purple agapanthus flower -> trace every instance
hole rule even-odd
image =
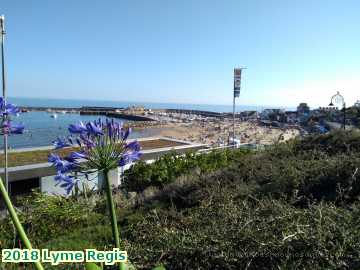
[[[133,141],[133,142],[127,144],[125,148],[131,151],[138,152],[140,151],[140,145],[137,141]]]
[[[123,140],[127,140],[127,139],[131,132],[131,128],[128,129],[124,131],[121,131],[121,137]]]
[[[56,163],[57,162],[61,159],[59,155],[52,153],[51,152],[48,158],[48,162],[52,163]]]
[[[5,99],[2,97],[0,97],[0,116],[2,117],[2,121],[0,124],[0,134],[4,135],[17,134],[21,134],[24,132],[24,128],[25,128],[23,124],[16,124],[11,121],[10,116],[10,115],[14,115],[20,112],[20,109],[14,105],[9,103],[6,103]]]
[[[81,144],[83,145],[90,149],[91,148],[95,147],[96,145],[96,144],[90,137],[90,136],[82,134],[81,133],[79,137],[80,141],[80,146]]]
[[[73,124],[69,126],[69,130],[72,135],[68,137],[67,141],[58,139],[54,142],[55,148],[61,148],[70,145],[79,148],[72,152],[67,157],[63,158],[56,154],[49,155],[49,162],[52,163],[58,172],[55,181],[69,193],[79,179],[76,177],[79,173],[86,176],[90,173],[97,171],[108,171],[114,169],[118,166],[122,166],[140,159],[141,157],[140,148],[140,144],[136,141],[128,143],[126,141],[132,129],[123,127],[122,123],[107,120],[104,122],[100,119],[96,121],[85,123]]]
[[[141,158],[142,155],[143,154],[137,151],[130,151],[132,152],[124,153],[118,163],[121,167],[138,160]]]
[[[103,131],[102,130],[101,123],[89,122],[86,124],[87,132],[88,130],[89,134],[97,136],[100,135],[104,135]]]
[[[20,112],[20,109],[16,106],[12,104],[7,104],[5,107],[5,113],[8,115],[14,115]]]
[[[7,120],[3,122],[1,127],[2,129],[2,133],[5,134],[22,134],[24,131],[24,125],[20,124],[15,124],[10,121],[11,120]]]
[[[53,144],[55,147],[55,149],[62,149],[62,148],[71,146],[71,143],[69,142],[67,142],[58,137],[54,142],[53,140]]]
[[[55,177],[55,181],[58,183],[55,185],[60,185],[60,187],[64,188],[66,192],[66,193],[68,196],[71,192],[73,188],[77,183],[79,180],[76,179],[72,176],[67,175],[60,173],[58,173]]]
[[[14,115],[20,112],[20,109],[16,106],[14,104],[6,103],[5,99],[2,97],[0,97],[0,113],[2,116],[9,115]]]
[[[53,166],[55,166],[58,172],[65,173],[70,171],[76,168],[77,166],[78,165],[74,162],[68,161],[70,160],[62,159],[59,155],[52,153],[51,153],[48,158],[48,162],[53,164]]]
[[[71,154],[70,152],[70,157],[74,159],[74,160],[79,159],[87,159],[88,157],[88,155],[84,152],[72,152]]]
[[[66,174],[59,173],[55,176],[55,180],[57,183],[56,185],[60,184],[63,181],[67,181],[73,179],[73,177],[71,176],[66,175]]]
[[[79,124],[70,124],[68,129],[70,133],[77,134],[81,134],[87,132],[87,129],[83,122],[80,121]]]

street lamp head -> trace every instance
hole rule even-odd
[[[343,106],[345,105],[345,101],[343,96],[341,95],[339,91],[336,91],[338,92],[334,95],[333,95],[331,99],[331,104],[330,102],[329,106],[332,107],[334,106],[334,102],[336,104],[342,104]]]

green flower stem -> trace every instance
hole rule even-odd
[[[109,177],[108,176],[108,171],[106,170],[102,173],[104,173],[106,194],[111,219],[112,231],[115,242],[115,246],[120,249],[120,242],[118,226],[117,221],[115,206],[112,194],[112,191]],[[120,263],[119,266],[119,270],[125,270],[126,268],[124,263]]]
[[[12,220],[21,239],[23,243],[27,249],[33,249],[31,244],[21,224],[7,192],[3,183],[3,181],[0,176],[0,191],[3,197],[8,210]],[[40,262],[34,262],[35,266],[37,270],[45,270]]]

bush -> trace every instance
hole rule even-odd
[[[124,177],[124,187],[129,191],[142,191],[148,187],[153,186],[162,188],[163,186],[172,182],[178,177],[182,175],[186,175],[195,172],[199,174],[209,173],[218,169],[226,167],[249,152],[249,150],[237,150],[235,151],[227,150],[225,151],[216,151],[206,154],[200,154],[190,153],[180,156],[175,153],[168,154],[161,158],[150,164],[146,164],[145,162],[139,162],[126,171]]]
[[[212,186],[212,196],[202,201],[201,205],[184,211],[177,209],[168,210],[158,209],[149,212],[144,220],[137,223],[133,230],[127,232],[126,236],[131,244],[128,248],[129,254],[139,268],[146,269],[155,261],[160,261],[169,269],[300,269],[336,269],[355,269],[360,267],[360,233],[359,204],[350,209],[337,208],[332,204],[320,204],[311,206],[307,209],[298,209],[290,205],[285,201],[268,198],[260,200],[250,197],[237,197],[233,189],[226,189]]]
[[[331,155],[342,153],[359,152],[360,150],[360,131],[355,129],[350,131],[338,130],[328,133],[321,135],[312,135],[308,136],[301,140],[297,139],[294,144],[294,149],[295,153],[304,152],[311,150],[316,150],[324,152]]]
[[[359,171],[360,165],[360,154],[354,154],[347,155],[343,154],[321,158],[317,155],[309,152],[308,155],[277,158],[266,153],[262,153],[250,157],[246,157],[240,162],[227,169],[222,171],[223,177],[222,181],[239,183],[244,182],[252,182],[256,183],[258,193],[267,195],[271,194],[277,198],[281,197],[290,198],[296,193],[297,197],[302,197],[312,201],[319,201],[323,200],[335,202],[340,199],[347,202],[352,202],[359,199],[360,191]]]
[[[92,212],[92,205],[83,200],[78,200],[74,198],[66,198],[54,196],[49,196],[35,191],[32,195],[25,197],[20,201],[19,208],[21,211],[19,214],[19,218],[34,246],[38,246],[52,239],[71,232],[75,228],[79,229],[82,228],[97,224],[102,221],[102,215]],[[14,232],[9,218],[8,218],[0,223],[1,247],[13,247],[15,242],[15,247],[18,247],[19,241],[13,236]]]

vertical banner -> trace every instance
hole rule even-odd
[[[234,71],[234,97],[239,97],[240,95],[241,78],[242,69],[238,68],[235,68]]]

